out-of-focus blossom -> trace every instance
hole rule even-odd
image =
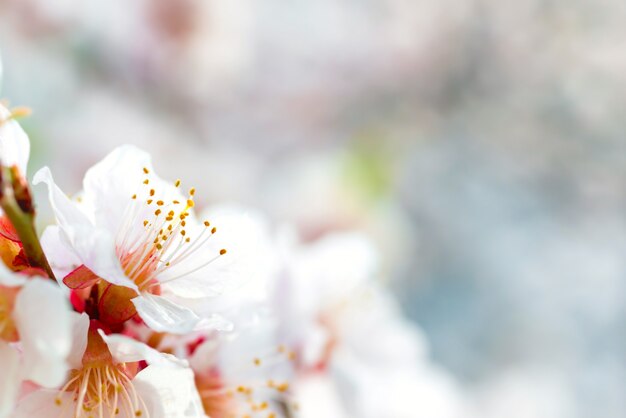
[[[446,373],[432,365],[427,357],[424,340],[415,328],[407,323],[387,293],[375,284],[378,266],[376,253],[367,239],[357,234],[335,234],[308,245],[294,247],[286,258],[286,267],[276,284],[276,301],[280,315],[282,336],[296,355],[297,388],[302,386],[303,396],[299,403],[303,416],[313,416],[324,413],[328,416],[390,417],[413,417],[420,414],[436,417],[460,417],[464,412],[464,399],[454,381]],[[322,394],[330,396],[324,403],[310,398]],[[337,405],[331,405],[332,399],[339,400]],[[416,398],[423,398],[422,402],[415,402]]]
[[[69,304],[60,288],[51,281],[46,279],[15,274],[0,263],[0,361],[3,371],[0,377],[0,417],[9,417],[22,382],[28,380],[45,387],[55,387],[65,378],[68,371],[67,359],[70,353],[71,343],[71,321]]]

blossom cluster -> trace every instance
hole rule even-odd
[[[170,418],[185,417],[239,418],[351,417],[398,418],[416,416],[416,403],[436,402],[448,388],[444,378],[425,366],[420,335],[403,319],[388,292],[378,284],[379,264],[372,244],[357,232],[338,232],[311,242],[301,242],[289,226],[272,224],[259,212],[235,206],[217,206],[198,211],[195,202],[196,190],[179,180],[166,181],[157,176],[148,153],[132,146],[118,147],[85,173],[82,190],[70,196],[63,192],[46,166],[38,170],[31,185],[25,177],[30,148],[28,137],[16,120],[24,111],[0,106],[0,258],[0,418],[53,417],[57,418],[134,417]],[[32,186],[45,187],[55,220],[39,236],[36,232]],[[444,401],[435,409],[446,410]]]

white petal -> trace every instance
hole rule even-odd
[[[49,280],[35,278],[28,281],[18,294],[14,310],[14,315],[20,338],[24,359],[24,363],[21,370],[23,377],[45,387],[53,387],[59,385],[65,379],[68,367],[66,359],[70,352],[71,344],[71,328],[70,305],[57,284]]]
[[[77,255],[67,240],[60,227],[56,225],[51,225],[46,228],[43,233],[41,238],[41,242],[43,249],[54,272],[57,280],[61,282],[64,277],[83,263]]]
[[[269,240],[268,224],[263,216],[244,208],[223,206],[202,213],[217,228],[217,232],[206,243],[184,262],[167,270],[158,279],[164,282],[163,289],[182,298],[196,299],[219,296],[228,293],[233,293],[249,282],[264,283],[276,268]],[[218,255],[221,249],[226,249],[228,253],[217,258],[205,267],[186,275],[182,274],[192,271],[206,260],[210,260]],[[182,276],[168,283],[168,278]],[[200,228],[206,228],[202,224]]]
[[[349,295],[358,287],[373,279],[378,267],[378,255],[371,242],[363,235],[356,233],[339,233],[330,235],[303,249],[295,256],[294,272],[302,283],[314,284],[320,293],[321,303],[332,303]]]
[[[195,385],[193,372],[187,368],[167,368],[156,366],[149,366],[138,374],[133,381],[137,392],[148,405],[150,416],[162,418],[205,418],[206,414],[204,413],[200,398]]]
[[[0,262],[0,285],[11,287],[21,286],[25,284],[28,279],[13,272],[8,269],[3,262]]]
[[[73,408],[76,404],[73,400],[73,394],[66,392],[60,393],[54,390],[48,390],[44,389],[33,392],[20,400],[16,409],[10,418],[63,418],[73,416]],[[61,405],[58,405],[55,401],[61,399]]]
[[[17,165],[23,175],[26,175],[26,171],[30,150],[30,143],[28,137],[16,120],[9,120],[0,124],[0,162],[5,165],[9,166],[13,165]],[[0,120],[3,120],[10,116],[10,111],[0,104]]]
[[[115,249],[114,237],[108,231],[99,228],[97,229],[81,230],[75,228],[76,233],[74,237],[73,247],[81,259],[84,265],[90,269],[98,276],[113,284],[130,288],[138,291],[136,284],[125,275]]]
[[[176,334],[184,334],[193,331],[198,324],[200,319],[193,311],[171,302],[164,297],[152,295],[146,293],[132,300],[140,316],[146,324],[155,331],[160,332],[168,332]]]
[[[298,400],[299,410],[298,417],[303,418],[317,418],[321,417],[328,418],[347,418],[353,416],[345,411],[342,400],[338,393],[333,381],[329,376],[325,375],[314,375],[301,379],[296,388],[296,397]]]
[[[124,217],[128,215],[125,211],[127,206],[131,201],[131,195],[138,193],[138,188],[143,187],[143,180],[145,176],[143,171],[144,167],[152,172],[151,159],[149,154],[133,146],[127,145],[116,148],[102,160],[93,166],[86,172],[83,182],[84,193],[82,197],[94,207],[94,218],[97,225],[101,226],[114,233],[118,231],[119,227],[124,223]]]
[[[149,364],[154,365],[187,367],[187,362],[170,355],[162,353],[146,345],[131,338],[118,334],[107,335],[100,330],[100,334],[107,345],[112,355],[116,361],[121,363],[130,362],[136,362],[144,360]]]
[[[45,183],[48,187],[50,202],[63,235],[81,262],[99,276],[111,283],[137,290],[136,285],[129,279],[125,275],[116,254],[114,237],[111,232],[103,228],[96,227],[80,209],[77,205],[68,198],[56,185],[48,168],[44,167],[35,174],[33,184]]]
[[[4,341],[0,340],[0,370],[3,370],[0,374],[0,418],[8,417],[12,410],[18,391],[20,384],[19,376],[20,360],[19,355],[16,350],[12,348]]]
[[[49,168],[44,166],[34,175],[33,184],[36,185],[43,183],[47,185],[48,189],[49,200],[55,215],[60,226],[64,229],[70,227],[76,226],[93,227],[93,225],[88,218],[61,190],[55,183]]]
[[[87,346],[88,334],[90,323],[89,316],[85,313],[79,314],[75,312],[71,312],[71,321],[72,325],[71,330],[72,331],[71,342],[72,346],[67,360],[70,368],[77,369],[81,367],[82,363],[82,359]]]

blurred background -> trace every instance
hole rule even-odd
[[[23,124],[34,142],[29,174],[47,163],[64,189],[78,191],[84,171],[118,144],[133,143],[150,151],[161,176],[182,179],[198,188],[201,204],[230,201],[261,207],[277,222],[295,222],[310,241],[331,230],[362,229],[374,238],[384,256],[386,278],[401,300],[405,313],[423,330],[430,343],[431,358],[467,391],[482,418],[626,417],[626,25],[626,3],[616,0],[291,0],[106,0],[0,0],[0,48],[3,64],[1,96],[35,111]]]

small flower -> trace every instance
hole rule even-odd
[[[0,164],[6,167],[17,166],[22,175],[25,175],[30,152],[30,143],[28,137],[15,118],[27,112],[22,109],[14,109],[12,112],[0,103]]]
[[[196,376],[195,381],[206,414],[213,418],[238,418],[258,416],[278,418],[291,416],[286,412],[292,410],[294,404],[291,394],[291,380],[293,369],[293,358],[283,345],[275,343],[276,333],[274,321],[269,318],[263,318],[257,322],[241,326],[235,334],[214,334],[209,336],[194,349],[190,359],[190,364]]]
[[[45,387],[55,387],[65,378],[68,368],[67,361],[71,345],[71,324],[70,309],[61,289],[48,279],[30,278],[10,272],[0,262],[0,370],[0,417],[4,417],[11,412],[21,381],[29,380]]]
[[[73,418],[102,418],[106,417],[133,418],[139,417],[154,418],[205,418],[198,395],[194,387],[193,374],[186,363],[172,356],[160,353],[143,344],[121,335],[107,335],[100,329],[97,321],[90,321],[85,314],[77,319],[74,329],[74,344],[71,360],[73,369],[67,381],[56,390],[38,390],[24,397],[17,406],[14,418],[38,417]],[[148,366],[140,370],[143,361]]]
[[[208,220],[198,221],[194,214],[195,188],[182,193],[180,181],[166,182],[154,174],[148,154],[129,145],[117,149],[87,172],[83,183],[84,189],[77,200],[71,200],[56,186],[48,169],[42,169],[35,175],[35,183],[43,182],[48,185],[50,201],[57,218],[58,226],[49,227],[44,234],[42,241],[54,269],[62,274],[69,273],[63,283],[74,289],[82,289],[95,285],[101,280],[112,286],[100,286],[99,310],[105,309],[104,315],[117,315],[121,304],[128,317],[112,319],[122,322],[132,316],[134,309],[148,326],[159,332],[186,333],[199,328],[228,329],[230,324],[214,313],[206,313],[199,317],[193,306],[207,305],[206,301],[221,294],[225,288],[246,275],[239,267],[238,247],[235,239],[241,238],[234,231],[241,231],[247,225],[246,220],[240,217],[215,225]],[[130,308],[122,300],[133,300]]]

